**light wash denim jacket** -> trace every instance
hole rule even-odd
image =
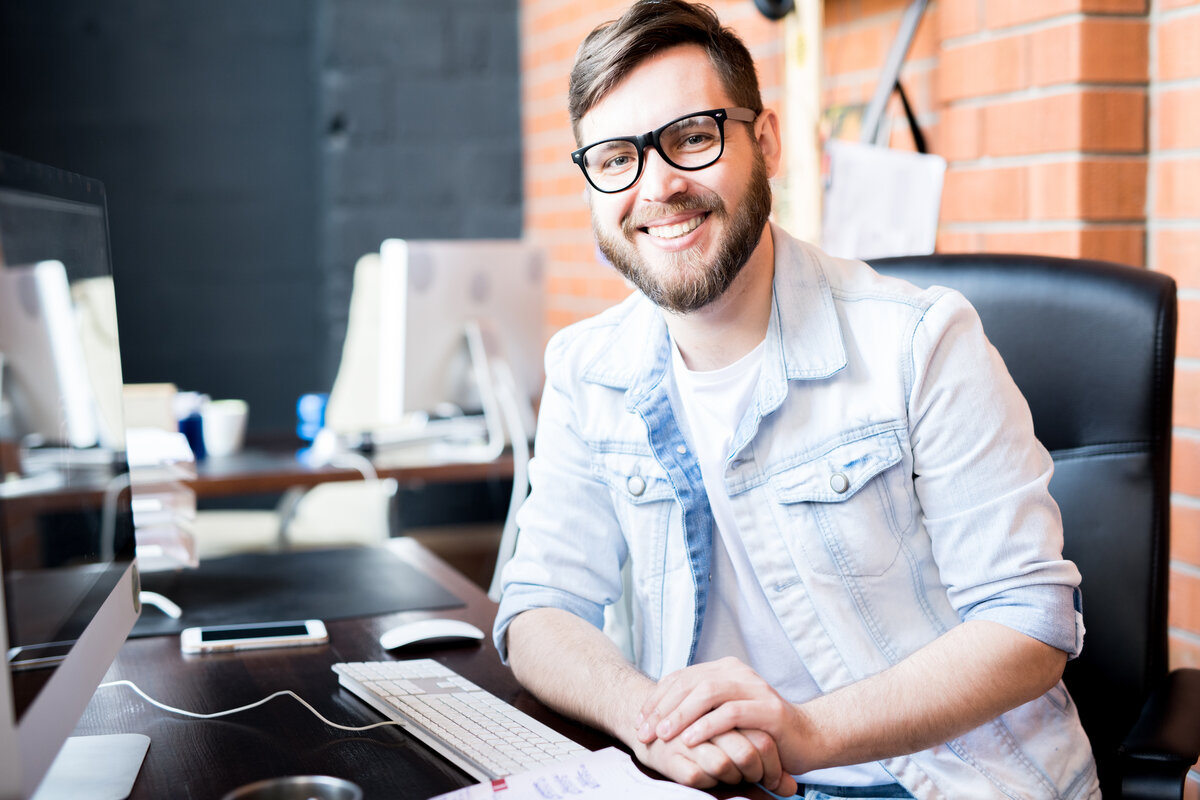
[[[774,295],[760,380],[726,462],[726,483],[742,537],[769,603],[823,693],[883,671],[966,619],[992,619],[1077,656],[1083,637],[1076,566],[1062,558],[1061,515],[1047,491],[1053,462],[1034,436],[1028,408],[965,298],[943,287],[924,290],[879,275],[861,262],[835,259],[771,226],[775,249]],[[504,591],[493,634],[504,658],[506,628],[515,615],[535,607],[560,607],[602,628],[614,609],[627,608],[627,624],[606,627],[640,669],[655,680],[692,662],[706,604],[713,523],[700,471],[677,421],[667,331],[661,312],[638,293],[616,307],[556,334],[546,352],[547,383],[539,416],[531,495],[520,510],[518,548],[503,574]],[[1061,683],[1045,695],[943,745],[880,763],[917,798],[1077,798],[1099,796],[1091,752],[1071,699]]]

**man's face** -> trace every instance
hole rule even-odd
[[[635,187],[611,195],[589,190],[593,226],[599,246],[613,265],[655,303],[678,314],[702,308],[721,296],[741,270],[759,242],[771,208],[768,167],[755,139],[756,123],[725,121],[725,149],[717,163],[698,171],[679,170],[666,163],[653,147],[645,149],[643,173]],[[580,131],[584,144],[618,136],[640,134],[686,114],[733,105],[702,47],[685,44],[660,53],[639,66],[581,118]]]

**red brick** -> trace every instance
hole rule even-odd
[[[983,138],[983,110],[976,106],[950,105],[942,111],[938,127],[938,135],[935,152],[951,161],[976,159],[984,155]]]
[[[949,168],[945,175],[941,214],[942,221],[989,221],[1025,219],[1027,212],[1028,170],[1022,168],[968,169]]]
[[[1200,15],[1190,15],[1171,19],[1168,23],[1158,25],[1158,77],[1162,80],[1171,80],[1195,77],[1200,77],[1200,46],[1196,46],[1200,39]]]
[[[1052,18],[1069,14],[1088,13],[1102,14],[1125,13],[1139,14],[1146,10],[1146,0],[1042,0],[1038,2],[1014,2],[1014,0],[988,0],[985,15],[987,27],[994,29]]]
[[[1200,159],[1173,159],[1158,162],[1155,168],[1157,190],[1154,199],[1153,211],[1157,216],[1175,219],[1200,217]]]
[[[1200,358],[1200,300],[1181,299],[1178,303],[1179,314],[1177,338],[1177,353],[1180,358]],[[1186,493],[1200,497],[1200,474],[1196,474],[1198,490]],[[1197,445],[1198,456],[1200,454],[1200,445]]]
[[[863,16],[872,16],[891,13],[897,13],[903,11],[909,4],[908,0],[859,0],[859,13]]]
[[[1170,513],[1171,547],[1171,558],[1200,568],[1200,508],[1173,504]]]
[[[991,231],[980,234],[980,250],[987,252],[1015,252],[1075,258],[1091,258],[1140,267],[1144,259],[1144,232],[1140,227],[1124,228],[1091,228],[1055,231],[1025,231],[999,232]]]
[[[1140,20],[1085,18],[1049,28],[1037,30],[1031,34],[1031,84],[1037,86],[1084,82],[1143,83],[1148,80],[1148,24]]]
[[[1158,149],[1200,148],[1200,88],[1195,87],[1162,92],[1158,99],[1158,133],[1155,144]]]
[[[1200,429],[1200,370],[1177,368],[1175,376],[1174,403],[1174,423],[1179,426],[1196,429]],[[1195,515],[1197,519],[1197,530],[1200,531],[1200,511],[1196,511]],[[1200,568],[1200,557],[1194,562]]]
[[[1002,38],[979,41],[943,50],[938,72],[938,96],[942,102],[1016,91],[1028,87],[1029,81],[1028,36],[1010,36]]]
[[[979,3],[974,0],[941,0],[937,5],[937,26],[943,39],[948,39],[968,35],[981,30],[983,22]],[[832,5],[850,5],[837,0],[833,0]],[[832,3],[826,2],[827,7]]]
[[[1068,151],[1126,153],[1143,151],[1145,147],[1145,120],[1146,100],[1143,92],[1083,89],[1044,97],[995,104],[982,109],[982,152],[992,156],[1022,155]]]
[[[1028,208],[1031,219],[1081,219],[1099,221],[1133,220],[1143,217],[1146,193],[1146,172],[1144,163],[1139,159],[1125,160],[1089,160],[1054,163],[1038,163],[1030,167]]]
[[[844,31],[826,34],[822,46],[825,74],[831,76],[868,70],[877,70],[883,63],[890,42],[889,29],[884,23],[862,26],[857,26]]]
[[[1193,574],[1173,569],[1170,576],[1168,621],[1171,627],[1194,633],[1200,634],[1200,578]]]
[[[1141,268],[1145,266],[1145,228],[1139,225],[1127,228],[1091,228],[1080,231],[1079,257],[1108,261]]]
[[[1155,262],[1153,268],[1172,276],[1181,288],[1200,289],[1200,229],[1178,230],[1167,229],[1156,232],[1154,239]]]

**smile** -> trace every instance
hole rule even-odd
[[[649,235],[661,239],[673,239],[681,237],[693,231],[707,218],[708,214],[700,214],[678,223],[656,226],[647,226],[643,229]]]

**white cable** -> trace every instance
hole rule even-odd
[[[344,726],[330,721],[305,700],[290,690],[282,690],[251,704],[223,711],[204,714],[184,710],[169,706],[152,698],[130,680],[117,680],[100,684],[98,689],[126,685],[152,705],[169,712],[199,719],[209,719],[221,717],[253,709],[281,696],[287,695],[293,698],[328,726],[348,732],[361,732],[385,726],[402,726],[402,722],[386,721],[359,727]]]

